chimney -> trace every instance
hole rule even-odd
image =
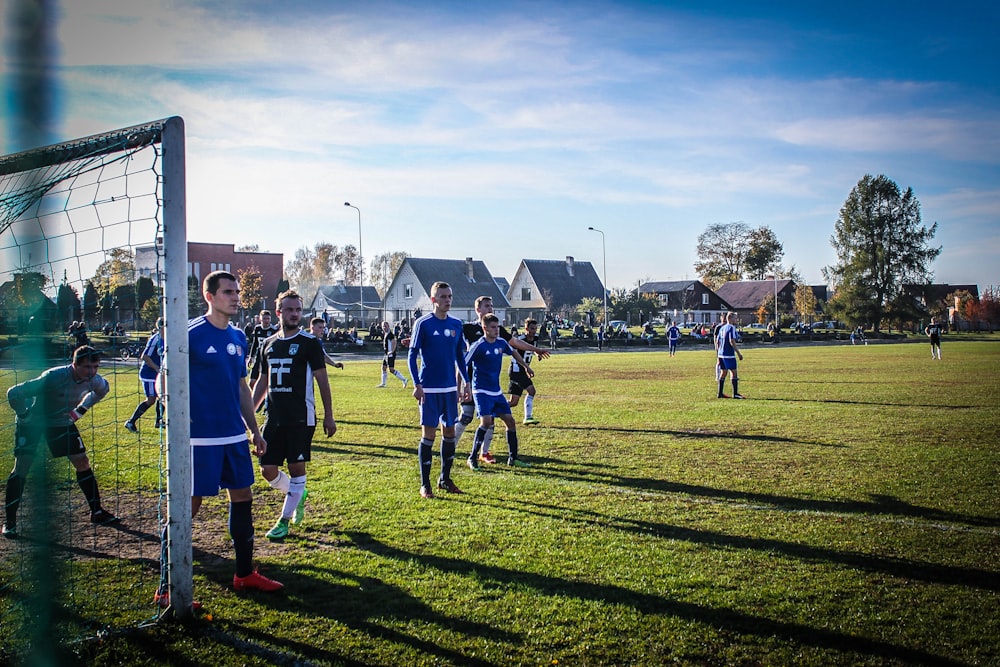
[[[574,277],[575,273],[574,258],[571,256],[567,256],[566,261],[567,271],[570,277]]]
[[[467,278],[469,282],[475,282],[474,269],[474,263],[472,257],[465,257],[466,266]]]

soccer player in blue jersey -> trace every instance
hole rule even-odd
[[[139,403],[132,415],[124,424],[125,429],[138,434],[137,421],[147,410],[155,404],[156,408],[156,418],[155,427],[159,429],[162,425],[162,405],[159,401],[156,390],[156,377],[159,372],[164,348],[163,335],[164,322],[162,317],[156,320],[156,331],[149,338],[141,356],[141,364],[139,376],[146,399]]]
[[[251,391],[247,383],[247,338],[243,331],[231,325],[230,321],[239,311],[239,285],[235,275],[224,271],[214,271],[203,280],[203,296],[208,305],[206,314],[189,321],[190,433],[192,468],[192,517],[197,514],[204,496],[217,496],[221,488],[227,490],[229,501],[229,532],[234,546],[236,569],[233,580],[234,590],[277,591],[284,585],[258,573],[253,566],[254,529],[252,515],[252,485],[254,481],[254,469],[246,432],[250,430],[255,454],[262,457],[268,447],[256,423]],[[154,600],[161,606],[169,607],[166,564],[166,526],[161,553],[161,584]]]
[[[732,378],[733,398],[740,399],[746,398],[738,392],[737,357],[741,362],[743,357],[737,346],[737,332],[734,324],[735,316],[734,312],[728,312],[725,317],[725,323],[719,327],[715,338],[715,347],[717,351],[718,367],[718,398],[729,398],[724,393],[724,385],[727,374],[731,373]]]
[[[472,386],[473,396],[481,421],[475,435],[473,448],[468,460],[469,468],[479,470],[479,452],[483,444],[487,431],[493,424],[496,417],[505,423],[508,448],[508,466],[528,466],[518,458],[518,442],[515,423],[510,406],[500,386],[500,377],[505,353],[513,357],[530,379],[535,373],[519,353],[507,342],[499,338],[499,319],[490,313],[483,318],[482,324],[485,335],[471,345],[465,356],[465,362],[473,368]]]
[[[677,346],[681,336],[681,333],[675,322],[671,321],[667,333],[669,348],[669,356],[675,356]]]
[[[441,449],[442,468],[437,487],[452,493],[463,493],[449,478],[456,450],[455,425],[458,414],[458,395],[467,400],[469,392],[467,371],[464,362],[464,346],[461,321],[449,315],[453,296],[451,286],[439,280],[431,288],[432,312],[417,319],[412,330],[408,355],[408,368],[414,383],[413,395],[420,407],[422,435],[418,450],[421,480],[420,496],[424,498],[434,498],[430,482],[433,443],[440,424],[442,434]],[[462,385],[458,386],[456,372],[462,377]],[[418,369],[418,358],[422,361]]]

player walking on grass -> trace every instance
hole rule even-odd
[[[430,482],[433,444],[439,424],[441,428],[441,474],[436,486],[451,493],[463,493],[450,479],[456,448],[455,423],[457,417],[459,396],[466,399],[469,392],[467,371],[465,365],[461,321],[449,315],[453,296],[451,286],[439,280],[431,288],[432,312],[417,319],[411,335],[408,356],[408,368],[414,383],[413,394],[419,405],[422,434],[418,449],[421,482],[420,495],[424,498],[434,498]],[[456,370],[463,380],[460,388],[457,383]],[[418,370],[418,357],[422,363]]]
[[[138,405],[130,418],[124,424],[125,429],[138,434],[137,420],[151,407],[155,404],[156,410],[156,417],[155,428],[161,428],[163,418],[162,405],[158,399],[156,388],[156,379],[161,365],[164,346],[163,338],[164,322],[162,317],[156,320],[156,330],[149,338],[141,356],[141,367],[139,371],[139,376],[146,398]]]
[[[731,374],[732,378],[733,398],[740,399],[746,398],[738,392],[737,356],[741,362],[743,357],[737,346],[736,328],[734,324],[735,316],[734,312],[728,312],[725,317],[725,323],[719,327],[715,339],[715,346],[717,353],[717,360],[719,372],[718,381],[718,398],[729,398],[724,393],[724,385],[727,374]]]
[[[399,371],[395,369],[395,364],[397,353],[397,338],[391,329],[388,321],[383,321],[381,327],[383,334],[383,345],[384,355],[382,363],[381,378],[381,383],[375,388],[382,388],[386,387],[387,377],[390,372],[401,381],[404,389],[407,385],[408,381]]]
[[[475,309],[479,318],[477,322],[463,324],[463,335],[466,345],[470,346],[485,335],[481,319],[494,312],[492,297],[483,294],[475,300]],[[530,352],[542,359],[548,358],[550,351],[538,347],[530,343],[515,338],[504,327],[500,326],[499,331],[499,337],[521,352]],[[456,442],[460,440],[468,425],[472,423],[475,410],[474,402],[470,396],[469,400],[463,402],[461,406],[462,413],[456,428]],[[490,447],[493,436],[492,425],[487,431],[482,450],[481,461],[492,464],[496,462],[490,453]],[[471,376],[471,367],[468,371]]]
[[[533,404],[536,390],[532,380],[534,373],[529,367],[535,353],[530,350],[523,352],[523,364],[519,364],[516,358],[512,357],[509,372],[509,385],[508,390],[510,395],[509,404],[511,409],[517,406],[522,394],[527,394],[524,400],[524,425],[539,423],[533,416]],[[538,320],[528,318],[525,322],[525,333],[515,339],[534,347],[538,339]]]
[[[280,331],[263,342],[260,353],[261,375],[253,390],[253,402],[256,407],[267,397],[269,407],[263,430],[268,449],[260,458],[261,474],[271,487],[285,494],[281,515],[275,524],[264,536],[270,540],[281,540],[289,535],[289,522],[298,526],[304,519],[304,504],[308,494],[306,487],[306,464],[311,458],[311,442],[316,426],[314,379],[318,385],[324,409],[323,431],[328,438],[335,434],[337,427],[333,414],[331,395],[325,357],[321,342],[311,334],[300,330],[303,300],[295,291],[287,291],[278,296],[277,305]],[[279,469],[287,460],[288,474]]]
[[[936,359],[941,361],[941,337],[942,329],[941,325],[937,322],[936,318],[932,317],[929,324],[924,330],[929,339],[931,347],[931,356],[932,360]]]
[[[669,356],[671,357],[675,356],[677,347],[681,336],[681,333],[675,322],[671,321],[667,333],[669,348]]]
[[[252,489],[254,470],[247,435],[249,428],[256,456],[262,456],[268,448],[256,422],[251,391],[246,381],[247,340],[244,332],[230,324],[230,318],[238,314],[240,285],[234,275],[224,271],[214,271],[203,280],[203,296],[208,305],[206,314],[189,321],[188,332],[190,393],[190,432],[192,479],[192,518],[198,514],[204,496],[217,496],[220,489],[227,489],[229,501],[228,527],[235,553],[234,589],[274,592],[284,585],[258,573],[253,564],[254,528],[252,514]],[[167,559],[167,529],[164,525],[161,552],[161,582],[154,601],[162,607],[169,607]]]
[[[86,345],[76,348],[70,365],[50,368],[36,378],[13,386],[7,391],[7,401],[15,413],[14,467],[7,480],[5,494],[5,522],[2,529],[3,537],[18,538],[17,515],[28,473],[34,460],[38,443],[43,437],[48,445],[52,458],[66,457],[75,469],[77,481],[88,503],[91,523],[106,524],[117,522],[118,518],[102,508],[96,478],[91,467],[82,438],[75,424],[82,416],[109,392],[109,384],[98,372],[101,354],[94,348]]]
[[[472,388],[475,405],[481,421],[475,435],[474,444],[468,460],[469,468],[479,470],[479,454],[488,428],[492,427],[496,417],[505,423],[508,448],[508,466],[529,466],[518,458],[518,441],[515,422],[511,413],[511,408],[500,387],[500,376],[503,364],[503,355],[509,355],[522,367],[529,378],[535,374],[519,353],[506,341],[499,338],[499,320],[494,314],[483,316],[484,337],[472,344],[465,356],[465,360],[473,369]]]

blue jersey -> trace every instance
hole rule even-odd
[[[481,338],[472,344],[465,356],[465,362],[473,367],[472,385],[474,393],[479,393],[491,395],[503,395],[500,386],[500,378],[504,353],[512,356],[512,348],[507,342],[499,338],[491,343],[485,338]]]
[[[152,335],[148,340],[144,349],[141,355],[148,356],[159,368],[162,364],[162,355],[164,347],[164,343],[158,332]],[[143,362],[140,369],[140,377],[146,379],[155,379],[157,372],[144,361]]]
[[[717,347],[717,354],[719,359],[735,359],[736,356],[734,344],[736,339],[736,329],[734,325],[728,323],[721,326],[718,331],[716,339]]]
[[[408,367],[415,384],[420,384],[425,393],[443,393],[457,390],[456,367],[467,382],[468,378],[464,363],[464,341],[462,335],[462,321],[450,316],[441,319],[430,313],[416,320],[411,336],[408,357]],[[422,363],[418,371],[417,359],[419,355]]]
[[[673,325],[668,329],[667,333],[669,340],[674,341],[678,341],[681,335],[680,329],[676,325]]]
[[[189,341],[189,350],[191,445],[222,445],[247,441],[246,428],[240,405],[240,383],[245,382],[247,341],[245,334],[241,330],[230,325],[223,329],[216,328],[203,315],[189,321],[188,331]]]

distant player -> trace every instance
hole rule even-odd
[[[250,375],[249,379],[251,387],[256,382],[260,373],[260,368],[257,364],[260,348],[264,340],[277,332],[279,328],[277,323],[272,324],[272,313],[265,309],[259,312],[260,323],[252,326],[248,325],[244,331],[249,346],[247,362],[250,366]]]
[[[932,317],[929,325],[925,328],[925,332],[930,341],[932,359],[941,360],[941,344],[942,326],[938,323],[936,318]]]
[[[401,381],[404,389],[407,385],[408,381],[395,367],[397,352],[398,339],[387,321],[382,321],[381,328],[383,335],[383,349],[384,353],[381,372],[381,383],[375,388],[382,388],[386,387],[387,377],[390,372]]]
[[[743,357],[737,346],[737,332],[734,324],[735,316],[734,312],[728,312],[725,317],[724,324],[718,327],[715,343],[717,354],[719,372],[718,387],[718,398],[729,398],[724,393],[724,385],[727,374],[732,374],[733,399],[741,399],[746,398],[738,392],[737,357],[741,362]]]
[[[408,367],[414,383],[413,395],[419,405],[422,434],[418,449],[421,483],[420,496],[427,499],[435,497],[429,481],[433,461],[432,448],[439,425],[441,429],[441,473],[437,484],[438,488],[457,494],[462,492],[450,478],[456,449],[455,424],[458,414],[458,397],[466,398],[469,393],[468,376],[464,359],[465,348],[462,337],[462,321],[449,315],[453,297],[451,286],[440,280],[431,287],[432,312],[417,319],[412,331],[408,356]],[[457,382],[456,373],[463,380],[460,387]]]
[[[320,317],[314,317],[310,322],[310,331],[315,338],[320,341],[322,346],[322,342],[326,337],[326,321]],[[323,352],[326,365],[343,370],[344,366],[342,362],[334,360],[324,349]]]
[[[472,389],[476,407],[481,421],[475,435],[474,444],[468,460],[469,468],[479,470],[479,454],[488,428],[492,427],[496,417],[505,423],[508,448],[508,466],[529,466],[518,458],[518,441],[515,422],[512,416],[510,406],[500,387],[500,376],[503,364],[503,355],[509,355],[522,366],[529,377],[535,374],[518,352],[507,342],[499,338],[499,320],[494,314],[488,314],[482,318],[484,336],[471,345],[464,359],[472,368]]]
[[[677,347],[681,337],[681,333],[675,322],[671,321],[670,326],[667,331],[667,335],[669,348],[669,356],[671,357],[675,356]]]
[[[138,434],[137,421],[154,403],[156,407],[156,415],[155,428],[160,429],[162,425],[163,414],[162,405],[158,399],[156,388],[156,379],[160,369],[164,347],[163,335],[164,329],[164,322],[162,317],[156,320],[156,330],[149,338],[141,356],[141,366],[139,372],[139,376],[146,399],[137,406],[132,415],[124,424],[125,429]]]
[[[526,394],[524,401],[524,415],[523,424],[537,424],[538,420],[533,417],[533,406],[536,389],[533,383],[533,370],[529,375],[529,367],[534,355],[532,351],[528,350],[523,353],[523,365],[519,364],[516,358],[512,355],[509,373],[509,385],[508,390],[510,395],[509,404],[512,409],[517,406],[522,395]],[[535,347],[538,340],[538,320],[528,318],[525,322],[525,334],[515,338]]]

